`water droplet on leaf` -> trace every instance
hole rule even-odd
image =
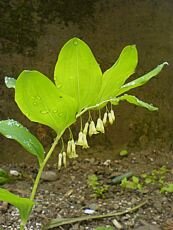
[[[62,85],[60,84],[58,85],[57,86],[58,89],[62,87]]]
[[[43,110],[39,112],[42,114],[48,114],[48,111],[47,110]]]
[[[77,44],[78,46],[78,41],[76,39],[74,42],[75,47]]]

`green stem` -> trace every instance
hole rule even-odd
[[[90,220],[105,218],[111,217],[118,216],[133,212],[145,205],[148,202],[146,201],[143,202],[134,207],[126,209],[125,211],[115,212],[100,215],[88,216],[84,216],[73,218],[60,218],[51,220],[50,223],[43,229],[51,229],[60,226],[68,224],[72,224],[78,222]]]
[[[23,224],[20,224],[20,230],[24,230],[24,226],[25,227]]]
[[[93,110],[99,107],[105,103],[112,102],[117,100],[116,96],[115,98],[112,98],[101,102],[93,106],[91,106],[82,110],[81,112],[76,115],[76,119],[77,118],[79,117],[87,111],[89,111],[89,117],[90,115],[90,111],[88,110]]]
[[[32,200],[34,200],[35,195],[37,190],[40,179],[44,168],[51,155],[55,148],[58,143],[58,142],[61,137],[63,132],[59,135],[58,134],[54,141],[44,160],[40,166],[37,176],[35,180],[34,184],[30,198]]]

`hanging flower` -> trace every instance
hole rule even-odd
[[[99,117],[97,120],[96,130],[102,133],[105,133],[104,128],[103,122]]]
[[[89,136],[93,136],[91,135],[96,134],[98,133],[95,126],[94,121],[91,121],[90,125],[89,126]]]
[[[72,147],[71,151],[72,149],[71,153],[71,157],[69,158],[74,158],[78,157],[78,156],[76,152],[76,146],[74,141],[72,138],[71,143]]]
[[[76,154],[76,146],[74,140],[73,139],[69,141],[68,140],[67,149],[67,154],[69,158],[75,158],[79,156]]]
[[[90,123],[86,122],[83,130],[83,134],[86,134],[87,136],[88,130],[89,124]]]
[[[58,170],[60,170],[62,166],[62,155],[63,157],[62,153],[59,153],[58,158]]]
[[[107,112],[105,112],[103,117],[103,121],[104,127],[106,125],[107,121],[107,116],[108,116]]]
[[[78,136],[78,140],[76,144],[77,145],[83,146],[83,132],[80,131]]]
[[[83,148],[85,149],[89,148],[88,142],[87,141],[86,134],[83,133]]]
[[[67,144],[67,155],[70,155],[72,151],[72,143],[70,139]]]
[[[64,167],[68,166],[67,165],[66,156],[66,152],[63,152],[62,155],[62,159]]]
[[[109,112],[113,115],[112,116],[113,121],[115,121],[115,115],[113,110],[112,110]]]
[[[108,114],[109,123],[112,125],[114,121],[113,122],[112,113],[110,111]]]

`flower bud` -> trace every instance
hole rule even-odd
[[[107,116],[108,116],[107,112],[105,112],[103,118],[103,124],[106,125],[107,121]]]
[[[99,117],[97,120],[96,130],[102,133],[104,133],[104,127],[103,122]]]
[[[83,128],[83,133],[87,135],[89,124],[87,121],[85,124],[84,130]]]
[[[93,136],[91,135],[96,134],[98,133],[96,130],[95,126],[94,121],[91,121],[90,125],[89,126],[89,136]]]

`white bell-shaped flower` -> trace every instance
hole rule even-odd
[[[112,125],[114,121],[113,122],[112,113],[110,111],[108,114],[109,123]]]
[[[89,148],[88,142],[87,141],[86,134],[83,133],[83,148],[85,149]]]
[[[103,121],[99,118],[97,120],[96,130],[102,133],[106,132],[104,130],[104,128]]]
[[[112,110],[109,112],[113,115],[112,116],[113,121],[115,121],[115,115],[113,110]]]
[[[72,141],[70,139],[67,144],[67,155],[69,156],[71,154],[72,150]]]
[[[63,152],[62,155],[62,161],[65,168],[67,164],[66,156],[66,152]]]
[[[86,122],[83,130],[83,134],[86,134],[87,136],[88,130],[89,124],[90,123]]]
[[[107,118],[108,116],[107,112],[105,112],[103,118],[103,125],[105,126],[107,122]]]
[[[62,153],[59,153],[58,158],[58,170],[60,170],[62,166],[62,157],[63,157]]]
[[[78,157],[77,153],[76,152],[76,145],[73,139],[72,138],[71,145],[72,143],[72,148],[71,157],[69,158],[74,158]]]
[[[89,126],[89,136],[93,136],[91,135],[96,134],[98,133],[96,129],[94,121],[91,121],[91,122]]]
[[[78,136],[78,140],[76,144],[77,145],[83,146],[83,132],[80,131]]]

